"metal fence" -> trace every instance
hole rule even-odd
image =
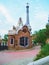
[[[49,65],[49,56],[46,57],[41,59],[30,63],[26,65]]]
[[[1,43],[0,46],[0,51],[3,50],[8,50],[8,45],[5,43]]]

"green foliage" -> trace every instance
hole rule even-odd
[[[41,29],[43,30],[36,31],[34,35],[36,35],[35,39],[34,37],[34,42],[36,43],[40,43],[41,45],[41,47],[45,45],[46,41],[49,37],[49,24],[47,24],[46,27],[46,29]]]
[[[39,43],[43,43],[40,45],[44,45],[46,40],[46,35],[45,34],[46,30],[44,29],[40,30],[39,31],[35,33],[36,37],[34,40],[34,42]]]
[[[6,33],[4,36],[5,41],[6,40],[8,40],[8,35]]]
[[[40,59],[49,55],[49,44],[47,44],[41,48],[41,50],[34,60],[34,61]]]
[[[5,33],[4,38],[3,40],[2,38],[3,42],[7,43],[8,39],[8,35],[6,34]]]
[[[46,29],[49,29],[49,24],[47,24],[46,27]]]
[[[47,23],[46,28],[46,37],[49,38],[49,25]]]

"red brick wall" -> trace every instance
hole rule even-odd
[[[8,47],[14,49],[20,49],[31,48],[32,46],[32,37],[31,37],[27,27],[24,26],[23,29],[26,29],[25,33],[23,30],[19,30],[18,34],[13,35],[9,35],[8,38]],[[29,46],[28,47],[24,47],[20,46],[19,41],[20,37],[28,37],[29,41]],[[13,38],[14,38],[14,44],[10,44],[10,39]]]

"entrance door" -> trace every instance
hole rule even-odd
[[[21,37],[20,40],[20,45],[25,47],[26,46],[28,45],[28,37]]]

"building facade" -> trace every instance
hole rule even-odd
[[[32,46],[32,40],[31,31],[31,27],[29,23],[29,6],[27,2],[26,11],[27,15],[26,19],[27,17],[26,24],[24,26],[22,20],[20,17],[18,23],[16,27],[14,26],[13,25],[13,29],[8,31],[8,48],[11,49],[18,49],[16,50],[22,49],[31,48]]]

